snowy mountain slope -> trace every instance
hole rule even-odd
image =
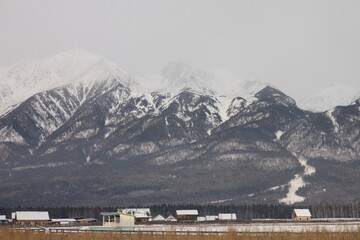
[[[88,199],[95,202],[104,197],[110,201],[123,201],[127,203],[135,202],[140,193],[144,201],[159,201],[163,199],[188,201],[176,193],[181,191],[183,196],[197,196],[195,201],[205,201],[225,195],[234,198],[251,193],[255,190],[263,190],[290,180],[293,175],[302,169],[296,159],[279,144],[256,129],[226,129],[220,133],[208,136],[207,130],[212,119],[220,120],[219,116],[211,115],[216,112],[216,100],[211,96],[202,95],[186,88],[177,95],[166,99],[156,112],[154,111],[155,101],[148,101],[148,96],[131,93],[129,89],[116,84],[104,92],[100,91],[91,98],[87,99],[64,124],[47,137],[40,147],[34,150],[31,156],[26,156],[26,162],[13,156],[4,159],[11,167],[9,171],[12,177],[20,179],[35,171],[52,180],[44,184],[36,173],[28,183],[36,184],[40,192],[45,191],[50,194],[43,200],[48,201],[56,200],[53,197],[76,196],[77,202]],[[87,182],[92,182],[95,193],[86,192],[84,186],[88,186]],[[108,192],[101,191],[100,196],[96,191],[107,186],[114,189]],[[109,182],[109,175],[119,177],[119,181]],[[116,121],[107,121],[110,113],[116,115]],[[11,179],[0,175],[1,181],[10,181]],[[51,173],[58,177],[59,172],[62,178],[51,177]],[[149,109],[146,114],[139,110]],[[275,177],[273,181],[269,181],[270,176]],[[73,183],[67,185],[68,179]],[[10,189],[6,189],[10,193],[14,191]],[[189,188],[189,183],[195,186]],[[18,195],[27,192],[21,191]],[[7,199],[5,194],[2,199]],[[9,156],[13,153],[8,151]]]
[[[301,108],[312,111],[320,112],[328,110],[340,105],[344,106],[350,104],[356,95],[358,90],[348,86],[333,84],[333,85],[315,94],[303,99],[298,102],[298,104]]]
[[[298,121],[291,130],[284,134],[281,139],[287,148],[296,153],[309,159],[314,159],[318,158],[329,159],[342,162],[359,161],[360,149],[360,101],[358,100],[352,104],[347,106],[339,106],[322,113],[318,113],[312,114]]]
[[[295,101],[278,90],[268,86],[255,94],[254,101],[248,104],[240,97],[233,100],[232,105],[239,112],[230,116],[226,122],[222,122],[217,107],[218,101],[214,96],[202,94],[191,89],[184,89],[176,95],[156,93],[150,94],[135,93],[116,80],[106,80],[87,88],[85,101],[81,97],[82,89],[77,90],[78,94],[66,99],[75,99],[73,103],[81,103],[68,119],[48,135],[41,129],[35,127],[41,124],[34,124],[35,133],[28,130],[16,132],[23,135],[26,143],[33,143],[29,148],[22,148],[23,153],[17,148],[23,143],[10,140],[0,143],[0,148],[3,154],[0,163],[7,174],[0,173],[0,179],[4,184],[1,190],[10,193],[0,197],[0,202],[6,202],[13,194],[20,196],[28,194],[26,190],[18,190],[18,186],[9,184],[16,178],[18,182],[36,185],[38,190],[32,195],[40,196],[44,191],[48,193],[43,202],[57,201],[56,198],[71,199],[75,198],[78,203],[91,200],[95,204],[106,196],[108,204],[120,200],[124,202],[154,203],[158,201],[189,201],[188,195],[192,201],[207,201],[224,196],[235,201],[263,201],[264,197],[273,204],[286,195],[286,187],[272,190],[274,186],[285,185],[295,176],[303,171],[300,162],[290,151],[309,158],[308,152],[314,152],[314,143],[307,145],[305,135],[291,141],[289,136],[294,137],[293,131],[321,136],[306,125],[296,130],[300,123],[309,117],[317,115],[297,108]],[[356,116],[357,102],[341,113],[327,112],[319,121],[331,124],[333,133],[342,134],[345,122],[338,117],[345,116],[348,122]],[[16,109],[6,115],[6,125],[14,128],[20,121]],[[323,172],[318,165],[314,179],[307,185],[312,191],[311,196],[322,196],[313,187]],[[357,149],[358,124],[354,122],[352,129],[351,145]],[[18,107],[40,109],[30,98]],[[25,121],[31,123],[38,120],[38,112],[27,111],[32,119]],[[50,114],[62,116],[69,116],[55,109]],[[55,89],[41,94],[52,96],[59,90]],[[110,181],[110,176],[119,176],[119,181]],[[59,88],[63,91],[71,89],[70,85]],[[40,146],[29,141],[35,138]],[[45,184],[42,179],[45,177],[51,180]],[[50,96],[47,105],[53,106]],[[276,134],[280,131],[284,132],[280,138]],[[316,157],[327,157],[320,152]],[[50,121],[48,126],[57,126]],[[345,169],[347,164],[336,169]],[[334,174],[330,168],[325,171]],[[87,192],[88,187],[94,191]],[[72,104],[57,104],[67,106]],[[327,181],[328,187],[331,181]]]
[[[115,64],[100,56],[94,55],[83,50],[77,49],[66,52],[60,53],[45,59],[38,59],[22,61],[0,71],[0,112],[12,105],[23,101],[34,94],[43,91],[49,90],[81,79],[81,81],[93,81],[96,79],[107,79],[111,78],[122,79],[124,84],[129,85],[132,81],[128,75],[120,68]]]
[[[0,118],[0,142],[11,142],[26,145],[36,149],[47,137],[64,124],[88,101],[90,101],[107,92],[115,86],[124,87],[119,80],[99,80],[85,84],[81,82],[71,84],[36,94],[5,115]]]
[[[224,69],[217,69],[205,70],[194,68],[184,63],[178,62],[173,62],[163,69],[162,75],[158,75],[146,76],[135,78],[138,83],[133,89],[138,92],[158,93],[165,94],[173,98],[185,90],[188,90],[199,95],[207,96],[213,98],[216,103],[214,103],[217,113],[221,117],[220,121],[223,122],[227,120],[231,116],[236,114],[241,109],[235,104],[239,104],[235,101],[239,96],[246,99],[243,103],[249,104],[255,99],[254,97],[255,93],[266,86],[266,83],[258,81],[242,80],[234,75],[230,72]]]
[[[204,94],[219,96],[226,96],[231,99],[239,96],[246,97],[251,96],[256,92],[263,88],[268,84],[264,82],[253,80],[245,80],[236,76],[228,70],[219,68],[213,69],[198,69],[181,62],[172,62],[163,69],[162,74],[158,75],[143,76],[135,78],[139,84],[136,90],[140,92],[158,92],[175,94],[185,88],[189,88]]]
[[[359,90],[353,99],[352,99],[351,103],[353,103],[359,100],[357,99],[360,99],[360,92]]]
[[[257,128],[270,137],[276,139],[276,132],[281,131],[286,131],[291,128],[291,123],[295,121],[296,119],[301,118],[305,115],[305,112],[297,107],[294,100],[275,88],[268,86],[255,94],[255,100],[251,103],[248,106],[245,101],[241,98],[237,100],[240,109],[238,113],[232,115],[232,117],[213,131],[217,132],[221,132],[227,129],[236,127]]]

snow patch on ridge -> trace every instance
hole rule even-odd
[[[279,140],[280,140],[281,137],[284,133],[284,131],[279,130],[275,132],[276,139]]]
[[[308,176],[313,174],[317,171],[314,167],[307,164],[307,160],[301,157],[297,157],[295,153],[294,155],[298,160],[300,164],[304,167],[304,172],[301,174],[295,174],[294,178],[287,184],[289,188],[288,187],[288,192],[285,198],[281,199],[280,198],[280,203],[291,204],[293,204],[299,202],[303,202],[305,199],[305,197],[300,196],[295,193],[302,187],[306,186],[309,183],[306,183],[303,179],[304,176]]]
[[[326,112],[326,116],[330,119],[334,127],[334,131],[336,134],[339,130],[339,125],[336,120],[333,114],[334,114],[334,110],[336,109],[332,109]]]
[[[1,141],[4,142],[12,142],[20,144],[25,145],[27,144],[24,138],[17,132],[13,129],[11,128],[10,130],[7,126],[6,128],[0,129],[0,136],[2,136]]]

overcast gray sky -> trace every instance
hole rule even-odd
[[[224,67],[241,77],[248,78],[256,77],[275,85],[288,94],[295,97],[315,92],[334,83],[348,85],[360,89],[360,1],[352,0],[275,0],[271,1],[243,0],[232,1],[228,0],[148,0],[138,1],[134,0],[98,1],[85,0],[81,1],[72,0],[68,1],[0,0],[0,66],[6,66],[25,58],[37,56],[48,56],[58,52],[75,48],[82,48],[94,53],[102,55],[122,66],[124,70],[136,75],[160,72],[168,62],[178,60],[206,68]]]

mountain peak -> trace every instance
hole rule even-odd
[[[42,58],[23,61],[4,69],[0,75],[0,89],[6,90],[6,94],[0,94],[0,110],[11,105],[21,102],[36,93],[58,87],[75,81],[90,82],[97,80],[111,80],[115,79],[120,80],[125,85],[129,85],[131,78],[119,67],[105,58],[88,52],[82,49],[74,49],[67,51],[58,53],[47,58]]]
[[[296,104],[295,100],[285,94],[279,90],[272,86],[269,85],[267,86],[255,94],[255,97],[259,99],[259,100],[268,99],[275,99],[276,101],[280,101],[284,104],[289,105],[296,105]]]
[[[167,84],[166,89],[171,90],[177,90],[187,88],[191,88],[200,92],[209,93],[213,94],[215,92],[204,86],[210,86],[212,81],[214,77],[210,73],[194,68],[187,64],[182,62],[172,62],[165,67],[162,72],[162,76],[167,80]]]

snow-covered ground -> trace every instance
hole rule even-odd
[[[243,224],[239,223],[219,224],[201,224],[167,225],[163,224],[145,225],[137,225],[135,228],[136,231],[171,231],[184,232],[188,231],[193,232],[227,232],[231,230],[234,230],[238,232],[287,232],[320,231],[357,231],[360,227],[360,222],[353,222],[331,223],[326,223],[302,222],[304,223],[296,222],[290,222],[288,223],[257,223]]]
[[[327,219],[328,222],[316,222],[312,221],[306,222],[294,222],[292,221],[276,223],[272,222],[266,223],[267,222],[237,223],[211,223],[195,224],[191,223],[185,224],[151,224],[135,225],[134,231],[141,232],[176,232],[180,233],[193,232],[210,232],[219,233],[233,231],[246,233],[247,232],[257,233],[268,232],[316,232],[320,231],[339,232],[343,232],[360,231],[360,221],[351,221],[351,218],[346,221],[342,221],[332,222]],[[75,232],[91,230],[91,228],[96,229],[96,231],[100,231],[102,226],[85,227],[80,227],[76,226],[72,227],[68,226],[60,227],[33,227],[21,228],[27,230],[54,232]],[[316,220],[322,220],[321,218]],[[108,228],[103,230],[109,230]],[[116,231],[114,229],[110,231]]]

